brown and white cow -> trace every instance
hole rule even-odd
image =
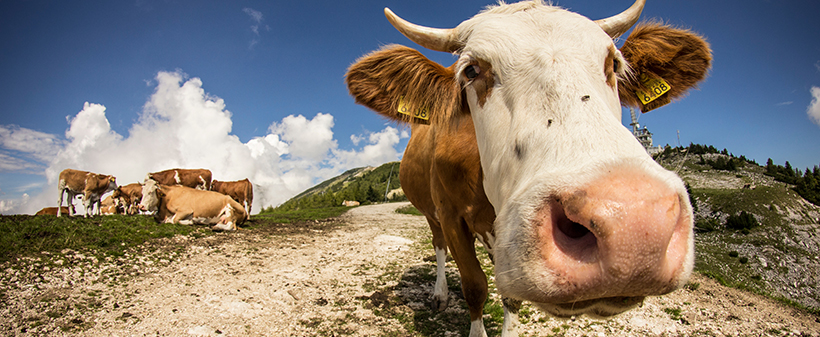
[[[247,179],[236,181],[221,181],[213,180],[211,186],[211,190],[224,194],[229,196],[239,203],[246,207],[248,215],[250,215],[253,201],[253,190],[252,183]]]
[[[244,207],[228,196],[217,192],[200,190],[178,185],[161,185],[152,179],[148,179],[143,186],[143,194],[140,209],[144,211],[153,212],[157,221],[167,223],[198,224],[213,225],[212,230],[236,230],[236,226],[241,224],[248,218]]]
[[[210,190],[212,175],[211,171],[207,169],[181,169],[177,168],[151,173],[149,173],[144,180],[153,179],[163,185],[180,185],[202,190]]]
[[[58,213],[58,208],[56,207],[45,207],[38,211],[35,215],[57,215]],[[65,213],[70,213],[69,208],[65,206],[61,206],[60,208],[60,212]],[[73,204],[71,207],[73,208]]]
[[[100,210],[102,215],[106,215],[123,214],[125,213],[124,208],[120,201],[120,199],[113,197],[113,194],[103,198],[103,199],[100,205]]]
[[[477,237],[494,257],[496,284],[505,301],[504,336],[515,335],[520,301],[527,300],[553,315],[564,317],[582,314],[603,317],[619,314],[641,303],[645,296],[666,294],[684,285],[693,267],[692,209],[681,178],[657,165],[621,122],[621,104],[640,107],[645,112],[680,97],[707,75],[712,56],[708,44],[694,33],[657,23],[638,24],[618,51],[613,41],[637,23],[645,1],[638,0],[622,14],[596,21],[537,0],[490,7],[453,29],[428,28],[409,23],[385,8],[385,14],[392,25],[410,39],[426,48],[458,54],[458,59],[450,68],[434,63],[414,49],[391,45],[363,57],[349,68],[345,81],[355,100],[386,117],[411,124],[412,135],[402,160],[400,179],[408,199],[425,215],[432,230],[438,268],[432,306],[441,310],[447,307],[448,295],[443,266],[449,248],[461,275],[463,293],[471,311],[471,336],[485,336],[481,312],[487,296],[487,280],[476,257],[474,242]]]
[[[131,215],[137,214],[139,211],[139,206],[142,196],[142,184],[138,183],[133,183],[119,187],[113,192],[112,197],[120,200],[120,202],[126,214]]]
[[[73,205],[74,196],[81,194],[83,195],[83,203],[86,209],[85,218],[92,214],[92,206],[97,205],[97,214],[100,215],[100,205],[102,195],[117,188],[115,176],[110,175],[106,175],[70,169],[65,169],[59,174],[58,187],[59,198],[58,201],[58,207],[62,206],[64,192],[67,196],[67,202],[69,206],[69,215],[73,216],[75,212]],[[57,216],[61,217],[62,209],[58,208]]]

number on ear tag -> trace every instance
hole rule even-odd
[[[638,90],[637,89],[636,94],[639,99],[645,105],[653,101],[670,90],[671,86],[661,78],[650,77],[644,73],[639,76],[639,80],[648,91]]]
[[[416,111],[410,111],[410,107],[404,99],[404,96],[401,96],[399,102],[397,111],[402,114],[410,116],[424,120],[429,120],[429,108],[423,108]]]

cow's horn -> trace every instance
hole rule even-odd
[[[634,25],[638,20],[645,4],[645,0],[636,0],[632,6],[623,12],[611,17],[595,21],[611,38],[616,38],[622,35]]]
[[[458,41],[457,29],[445,29],[433,28],[417,25],[409,22],[399,17],[388,8],[384,8],[385,15],[392,25],[405,36],[411,40],[428,49],[445,52],[455,52],[462,46]]]

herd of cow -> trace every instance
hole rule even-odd
[[[431,306],[444,311],[450,298],[444,269],[448,250],[456,262],[471,319],[470,337],[485,337],[483,307],[488,295],[488,281],[476,256],[474,242],[479,239],[495,263],[496,284],[503,298],[504,314],[502,336],[517,336],[518,312],[524,299],[561,318],[584,314],[600,317],[612,316],[640,305],[646,296],[666,294],[685,285],[692,270],[694,258],[693,211],[682,179],[656,163],[621,122],[621,104],[647,112],[681,97],[706,77],[711,65],[711,50],[705,39],[689,30],[675,28],[656,20],[636,25],[646,1],[639,0],[620,14],[596,21],[537,0],[492,6],[454,28],[442,29],[415,25],[384,9],[389,22],[404,35],[425,48],[458,55],[456,63],[445,68],[413,49],[392,44],[359,59],[348,70],[345,81],[355,101],[392,120],[411,125],[412,134],[402,160],[400,179],[408,199],[425,215],[432,231],[438,271]],[[140,211],[153,211],[160,221],[208,223],[219,229],[232,229],[248,215],[237,201],[250,199],[250,182],[225,183],[242,193],[222,190],[236,199],[209,190],[220,190],[208,170],[171,170],[149,174],[144,183],[117,188],[114,177],[66,169],[60,176],[59,188],[70,196],[83,193],[87,211],[105,192],[112,191],[113,204],[129,214],[138,203]],[[631,33],[618,49],[613,41],[632,29]]]
[[[158,221],[167,223],[200,224],[212,225],[215,230],[235,230],[236,226],[248,219],[253,201],[253,190],[251,182],[247,179],[236,181],[222,181],[212,180],[212,171],[205,169],[172,169],[148,174],[143,182],[118,187],[114,176],[70,169],[65,169],[60,173],[58,183],[59,198],[57,207],[44,208],[36,214],[52,214],[60,216],[64,213],[76,214],[73,203],[76,195],[82,195],[86,217],[95,214],[137,214],[141,212],[153,213]],[[67,195],[67,206],[63,206],[63,195]],[[105,200],[101,197],[108,194]]]

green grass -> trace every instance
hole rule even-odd
[[[280,223],[290,223],[299,222],[320,220],[337,217],[349,210],[352,207],[339,206],[337,207],[295,210],[287,211],[266,211],[253,216],[252,219],[263,219],[266,221]]]
[[[90,218],[64,216],[59,218],[47,215],[34,216],[26,215],[0,216],[0,263],[24,256],[33,256],[45,253],[57,254],[66,249],[78,251],[90,251],[102,256],[122,256],[125,251],[157,238],[168,238],[177,235],[186,235],[198,237],[214,234],[207,226],[194,226],[177,224],[157,223],[153,217],[145,215],[130,216],[120,215],[98,216]],[[335,207],[331,208],[268,213],[253,216],[247,224],[252,228],[277,223],[288,223],[315,221],[336,217],[347,211],[350,207]]]
[[[120,256],[126,250],[156,238],[171,237],[178,234],[185,235],[208,235],[210,230],[200,232],[197,227],[175,224],[159,224],[151,216],[130,216],[114,215],[89,218],[63,216],[59,218],[46,215],[37,216],[21,215],[0,216],[0,262],[5,262],[19,256],[29,256],[42,253],[58,253],[66,249],[79,250],[89,249],[103,255]]]
[[[423,215],[420,211],[413,206],[412,205],[408,205],[408,206],[401,207],[396,209],[396,213],[412,215],[419,215],[419,216]]]

